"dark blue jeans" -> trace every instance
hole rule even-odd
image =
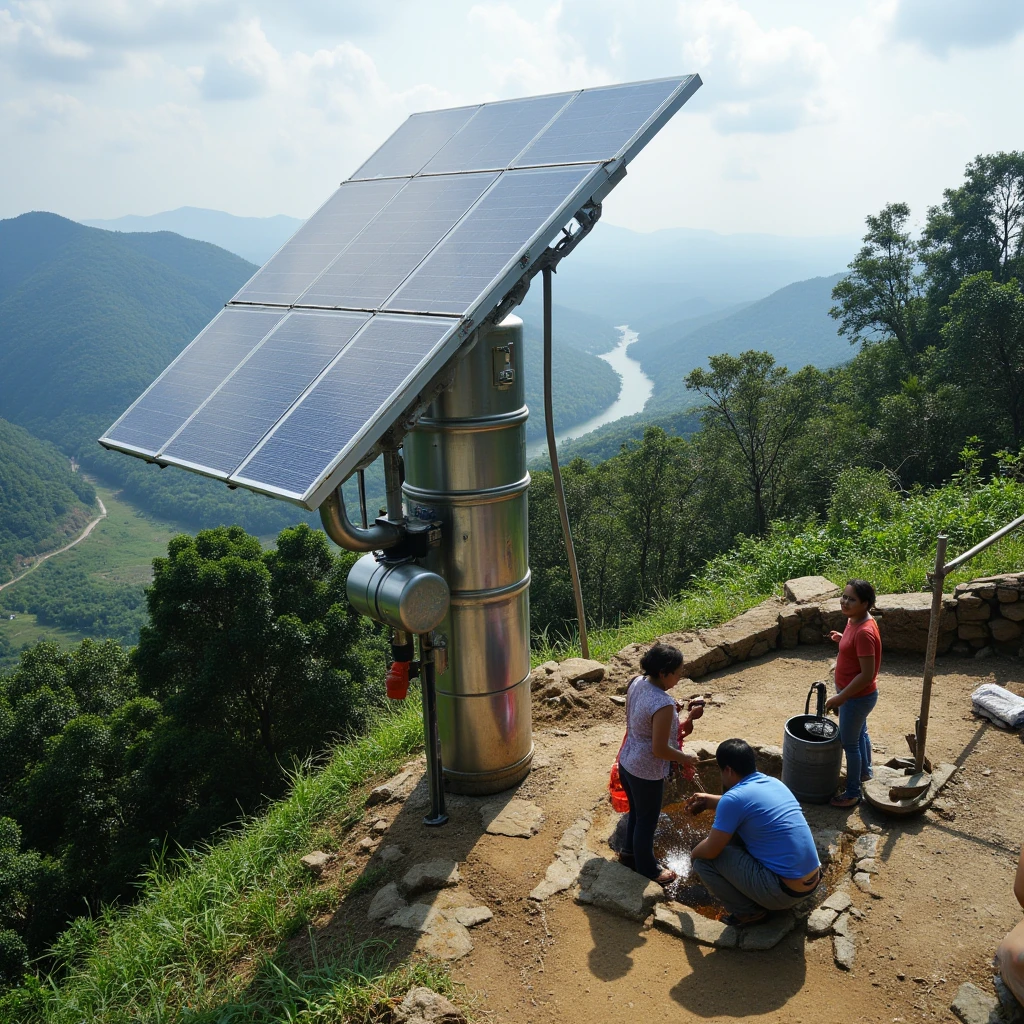
[[[622,854],[635,857],[636,872],[653,879],[660,873],[654,854],[653,839],[661,813],[664,785],[664,780],[648,780],[633,776],[620,765],[619,770],[620,779],[629,799],[630,808],[627,819],[626,832]]]
[[[872,776],[872,752],[871,743],[866,724],[867,718],[877,703],[878,695],[877,690],[863,696],[850,699],[839,707],[839,722],[841,742],[845,752],[847,768],[847,783],[844,796],[849,798],[861,796],[861,776],[868,778]]]

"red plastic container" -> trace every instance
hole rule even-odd
[[[388,698],[395,700],[404,700],[408,694],[410,666],[410,662],[393,662],[386,677],[386,690]]]

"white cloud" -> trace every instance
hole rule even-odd
[[[948,57],[952,49],[983,49],[1007,44],[1024,31],[1024,4],[1019,0],[972,0],[968,3],[949,0],[937,3],[933,0],[896,0],[891,22],[891,37],[897,40],[916,43],[932,54],[941,58]]]
[[[231,34],[232,38],[230,45],[212,55],[199,74],[199,86],[202,97],[210,101],[251,99],[264,93],[274,78],[280,81],[282,60],[279,53],[269,42],[258,20],[252,19],[237,27]]]
[[[805,124],[824,121],[832,117],[834,100],[830,86],[833,64],[828,48],[802,27],[765,28],[734,0],[704,0],[680,5],[678,19],[684,40],[682,50],[686,67],[700,72],[713,99],[711,109],[712,124],[721,132],[755,132],[771,134],[790,131]]]
[[[84,106],[76,97],[62,93],[44,93],[31,97],[20,97],[3,104],[4,109],[12,116],[19,127],[31,133],[39,133],[47,131],[51,128],[65,126],[71,119],[79,117]]]

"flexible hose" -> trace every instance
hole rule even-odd
[[[552,318],[551,267],[543,267],[543,273],[544,392],[544,402],[547,442],[555,493],[567,555],[573,590],[583,658],[589,658],[589,647],[582,591],[557,454],[553,421],[552,380]]]

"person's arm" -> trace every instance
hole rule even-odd
[[[673,706],[665,706],[657,711],[652,717],[652,752],[655,757],[683,764],[696,764],[698,758],[694,755],[685,753],[672,744],[676,737],[670,735],[672,731]]]
[[[1022,846],[1014,886],[1014,894],[1019,904],[1024,908],[1024,846]]]
[[[860,672],[852,679],[850,683],[826,702],[826,710],[835,710],[848,700],[856,697],[871,684],[875,676],[875,655],[859,656]]]
[[[710,860],[716,859],[732,838],[732,833],[728,833],[713,827],[708,836],[695,846],[690,854],[692,858]]]

